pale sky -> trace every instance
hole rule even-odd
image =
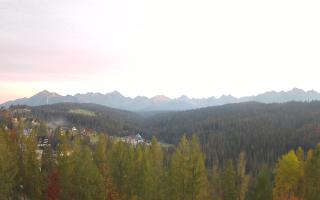
[[[260,93],[271,90],[288,90],[296,87],[307,90],[314,89],[320,92],[320,1],[272,0],[264,1],[254,0],[79,0],[0,0],[0,102],[21,97],[28,97],[44,89],[65,95],[89,92],[97,92],[106,93],[116,90],[127,96],[133,97],[138,95],[153,96],[161,93],[173,98],[184,94],[192,97],[200,97],[219,96],[223,94],[230,94],[238,97]]]

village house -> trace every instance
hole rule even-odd
[[[49,138],[46,136],[39,136],[37,137],[38,143],[38,149],[44,149],[46,147],[50,147],[51,145],[49,142]]]
[[[37,155],[37,157],[40,161],[41,160],[43,152],[45,147],[49,147],[52,145],[49,142],[49,138],[46,136],[37,136],[37,142],[38,140],[37,147],[38,147],[36,151]]]
[[[144,144],[145,142],[145,141],[140,134],[135,134],[137,135],[132,135],[120,138],[121,139],[119,140],[124,142],[135,146],[139,144]]]
[[[32,128],[27,128],[23,130],[23,135],[26,136],[30,136],[32,132]]]
[[[74,132],[78,131],[77,130],[77,128],[76,127],[72,127],[71,131],[72,130]]]

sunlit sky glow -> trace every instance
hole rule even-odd
[[[145,95],[150,97],[159,94],[164,94],[170,97],[177,97],[185,94],[191,97],[219,96],[223,94],[231,94],[235,96],[251,95],[271,90],[287,90],[297,87],[307,90],[314,89],[320,92],[320,36],[320,1],[272,0],[265,1],[253,0],[196,0],[66,0],[0,0],[0,102],[20,97],[30,96],[44,89],[57,92],[63,95],[90,92],[98,92],[105,93],[117,90],[127,96]]]

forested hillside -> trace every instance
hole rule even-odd
[[[196,134],[199,138],[202,150],[206,153],[206,164],[210,166],[214,163],[223,164],[227,158],[236,159],[240,151],[244,151],[247,155],[249,169],[254,170],[258,168],[261,162],[265,163],[269,165],[273,165],[281,155],[292,149],[296,149],[300,146],[305,149],[314,148],[320,140],[320,102],[292,102],[280,104],[266,104],[254,102],[235,104],[177,112],[147,113],[137,113],[119,110],[93,104],[74,104],[70,103],[49,105],[36,107],[28,107],[30,110],[29,114],[50,123],[62,121],[73,126],[87,128],[106,134],[120,136],[140,133],[149,140],[154,135],[162,142],[173,144],[177,144],[181,137],[185,134],[189,139],[192,134]]]
[[[62,103],[58,104],[48,105],[35,107],[23,106],[17,106],[11,107],[11,110],[19,116],[23,116],[24,115],[34,117],[42,120],[56,127],[59,126],[75,126],[84,128],[93,129],[93,130],[111,135],[127,135],[135,133],[140,130],[140,126],[137,125],[140,120],[140,115],[136,113],[111,108],[95,104]]]
[[[184,135],[180,140],[177,146],[173,150],[163,149],[154,136],[150,144],[140,145],[133,145],[113,139],[101,134],[95,142],[88,140],[79,132],[56,133],[47,137],[50,142],[46,143],[39,139],[45,130],[34,125],[31,133],[26,136],[20,127],[25,125],[20,121],[9,130],[5,120],[11,117],[5,113],[1,116],[0,141],[0,199],[40,199],[55,200],[59,199],[74,200],[137,200],[272,200],[316,200],[320,198],[320,146],[305,153],[302,148],[292,150],[281,158],[275,166],[261,165],[255,172],[248,170],[246,154],[242,151],[235,160],[226,159],[223,165],[215,163],[211,166],[205,166],[205,155],[201,150],[198,138],[194,135],[188,140]],[[52,145],[53,140],[58,140],[58,145]]]
[[[269,164],[276,162],[279,157],[290,149],[295,149],[300,146],[306,149],[315,147],[320,141],[320,102],[312,102],[308,103],[296,102],[292,102],[280,104],[265,104],[252,102],[250,103],[232,104],[216,107],[206,108],[188,111],[167,113],[159,114],[152,117],[148,120],[145,126],[148,131],[145,132],[154,134],[160,139],[170,143],[177,143],[182,135],[186,134],[189,138],[193,134],[197,134],[199,138],[207,159],[207,164],[218,163],[223,163],[226,158],[231,158],[235,159],[240,151],[246,152],[250,168],[256,168],[262,162]]]

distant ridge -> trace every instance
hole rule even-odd
[[[184,95],[178,98],[172,99],[163,95],[158,95],[154,97],[150,98],[142,96],[138,96],[134,98],[126,97],[117,91],[105,94],[99,93],[91,93],[62,96],[56,93],[45,90],[29,98],[22,98],[6,102],[0,106],[9,107],[12,105],[20,105],[37,106],[67,102],[76,103],[92,103],[125,110],[134,111],[162,111],[187,110],[211,106],[215,106],[233,103],[250,102],[252,101],[264,103],[282,103],[292,101],[307,101],[320,100],[320,93],[313,90],[307,91],[297,88],[293,88],[292,90],[279,92],[271,91],[256,95],[238,98],[228,95],[223,95],[218,98],[214,97],[195,99],[197,98],[190,98]]]

